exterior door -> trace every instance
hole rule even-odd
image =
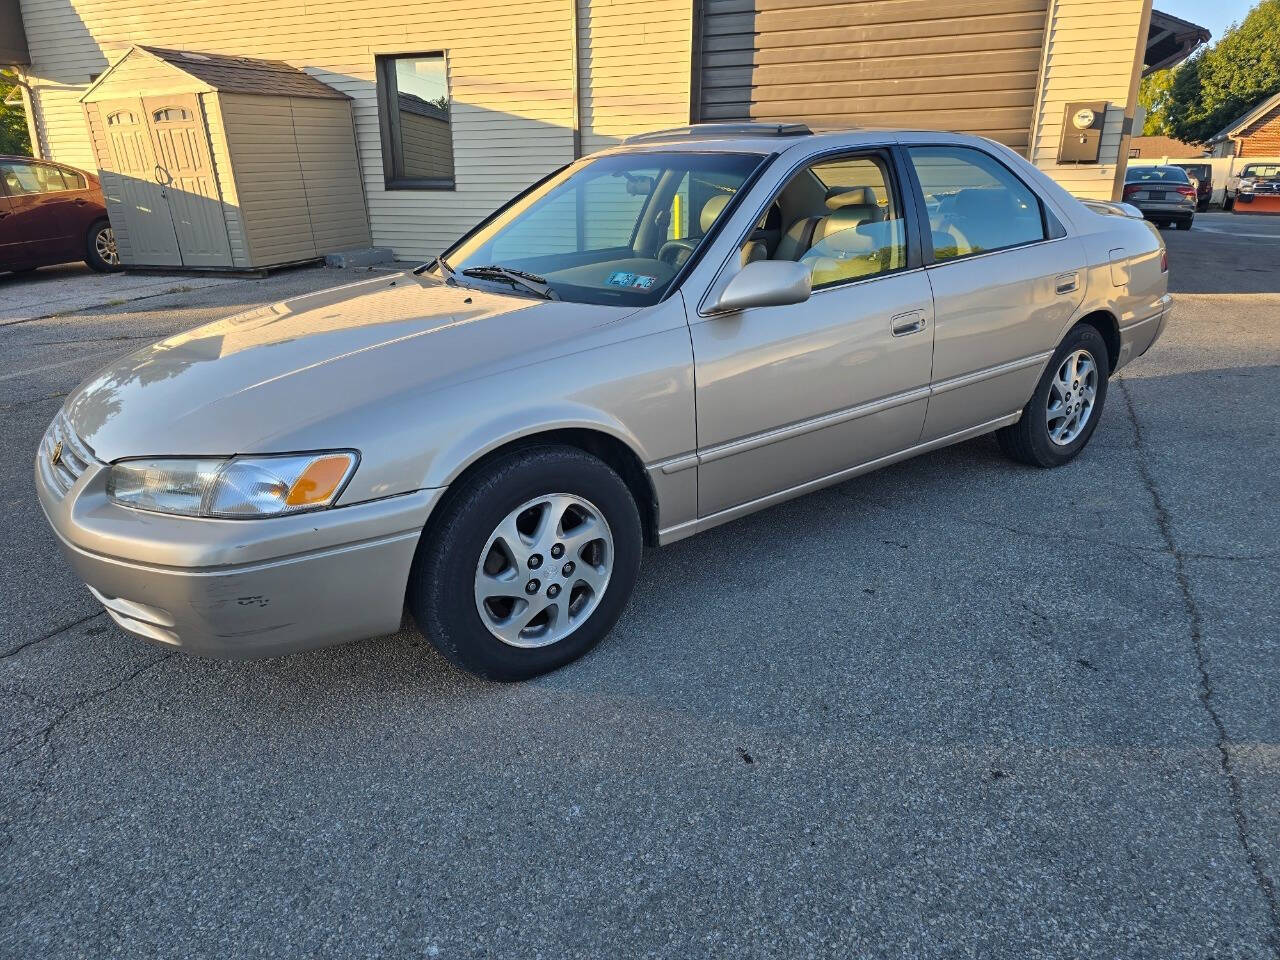
[[[925,418],[933,348],[932,297],[927,277],[908,251],[909,223],[887,153],[825,159],[802,170],[783,187],[777,198],[791,241],[777,246],[769,256],[802,261],[812,268],[814,291],[807,303],[750,309],[732,315],[690,318],[696,375],[696,410],[699,462],[699,515],[703,517],[814,482],[916,444]]]
[[[232,262],[225,217],[210,158],[207,133],[197,98],[190,94],[143,100],[155,150],[156,164],[155,174],[165,194],[172,217],[183,264],[190,267],[230,267]]]
[[[906,151],[919,185],[931,233],[924,246],[936,315],[935,352],[931,396],[923,440],[936,439],[1016,413],[1026,404],[1064,327],[1083,299],[1086,261],[1081,241],[1067,236],[1038,196],[995,156],[973,147],[912,145]]]
[[[134,263],[151,266],[181,266],[183,262],[167,198],[157,179],[158,168],[149,128],[142,102],[136,99],[101,103],[101,109],[114,170],[120,176],[120,205],[111,207],[111,217],[116,218],[118,209],[123,218]]]

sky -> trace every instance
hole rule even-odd
[[[1211,31],[1211,43],[1216,42],[1233,22],[1237,23],[1244,19],[1250,9],[1256,5],[1256,0],[1155,0],[1154,5],[1158,10],[1205,27]]]

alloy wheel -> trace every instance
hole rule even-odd
[[[614,545],[610,528],[602,512],[587,499],[570,494],[558,493],[535,498],[512,510],[493,531],[480,555],[475,574],[475,603],[482,621],[491,634],[504,643],[523,648],[548,646],[564,639],[588,619],[598,606],[608,585],[614,561]]]
[[[113,228],[107,227],[97,232],[94,238],[94,244],[95,252],[102,261],[110,266],[118,266],[120,263]]]
[[[1080,435],[1093,413],[1098,385],[1098,368],[1094,356],[1087,350],[1076,350],[1063,359],[1050,386],[1046,407],[1046,423],[1050,440],[1058,446],[1067,446]]]

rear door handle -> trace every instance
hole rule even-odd
[[[926,320],[922,311],[912,311],[891,317],[891,334],[896,337],[909,335],[924,330],[926,326]]]
[[[1060,295],[1072,292],[1077,289],[1078,281],[1078,273],[1061,274],[1055,278],[1056,293]]]

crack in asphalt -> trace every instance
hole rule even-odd
[[[1219,756],[1219,765],[1228,789],[1230,807],[1237,839],[1243,849],[1248,866],[1266,903],[1270,924],[1270,945],[1276,957],[1280,959],[1280,906],[1274,884],[1263,868],[1261,860],[1250,839],[1248,819],[1244,807],[1243,788],[1233,766],[1231,749],[1234,745],[1213,702],[1215,693],[1204,644],[1202,615],[1193,594],[1185,565],[1186,555],[1178,547],[1173,535],[1171,514],[1164,502],[1148,462],[1145,438],[1132,396],[1125,379],[1118,377],[1115,381],[1124,397],[1135,440],[1136,463],[1141,481],[1151,497],[1156,523],[1174,561],[1174,576],[1181,595],[1190,631],[1190,637],[1199,680],[1199,699],[1215,730],[1215,743]]]
[[[64,624],[51,630],[44,634],[23,642],[8,650],[0,653],[0,660],[8,659],[25,649],[33,645],[52,638],[68,630],[105,615],[106,610],[101,610],[69,623]]]

